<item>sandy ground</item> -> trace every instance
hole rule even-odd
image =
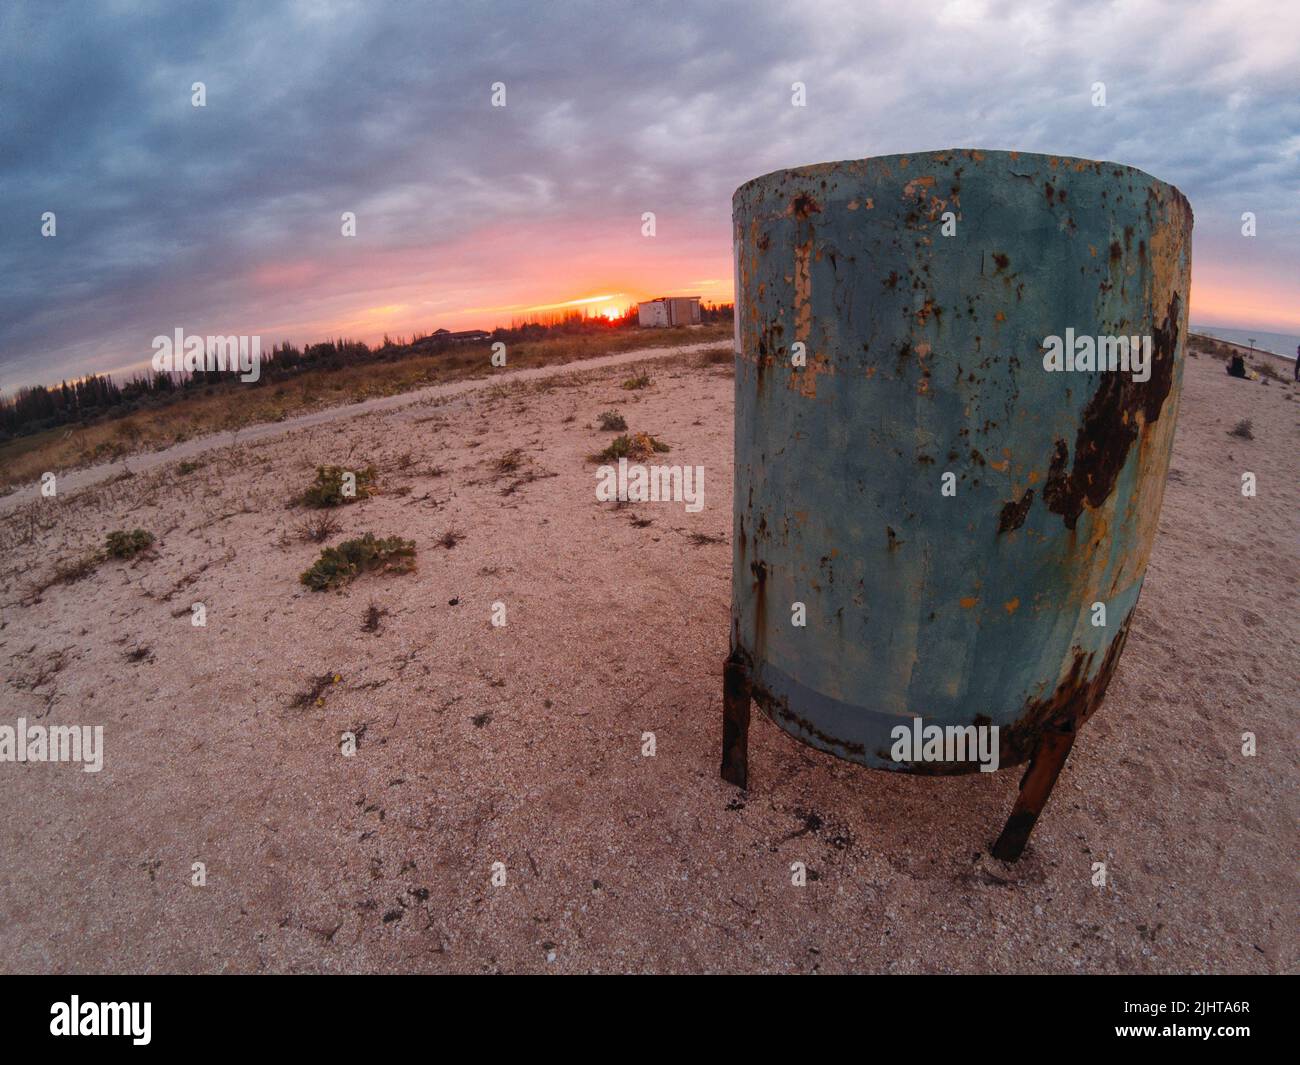
[[[751,791],[742,795],[717,778],[721,675],[728,631],[732,380],[728,370],[682,356],[652,363],[649,389],[623,391],[624,368],[592,369],[421,401],[220,449],[188,476],[171,464],[14,510],[0,520],[0,662],[5,722],[103,724],[107,756],[98,775],[70,765],[0,763],[0,966],[9,971],[792,971],[1296,971],[1296,435],[1300,398],[1291,384],[1231,381],[1213,358],[1190,358],[1169,487],[1146,587],[1106,705],[1084,732],[1022,862],[1008,867],[986,853],[1015,797],[1018,772],[939,779],[875,773],[801,747],[760,716],[751,734]],[[382,494],[338,510],[343,534],[401,534],[419,545],[416,574],[363,576],[342,593],[309,593],[296,579],[320,549],[291,535],[306,511],[286,507],[323,462],[380,467]],[[593,423],[609,407],[673,446],[665,460],[706,466],[706,507],[598,504],[589,454],[611,438]],[[158,534],[154,552],[21,602],[34,580],[101,543],[107,530],[140,526]],[[523,466],[503,477],[495,461],[521,447]],[[1226,435],[1239,418],[1253,419],[1253,441]],[[1241,497],[1241,471],[1258,475],[1258,497]],[[361,737],[354,758],[339,753],[345,730]],[[370,604],[383,611],[375,633],[361,627]],[[206,604],[207,627],[189,624],[193,602]],[[506,603],[507,625],[491,625],[492,603]],[[807,864],[807,886],[791,884],[794,861]],[[1242,756],[1244,731],[1257,735],[1258,755]],[[205,863],[206,887],[191,886],[193,862]],[[1107,863],[1108,885],[1092,885],[1096,861]],[[437,543],[449,529],[466,534],[454,548]],[[302,702],[321,674],[339,678]]]
[[[464,395],[496,386],[498,379],[494,375],[466,379],[327,408],[275,422],[263,422],[236,430],[195,437],[164,449],[134,454],[123,459],[58,472],[59,491],[69,492],[104,482],[125,473],[142,473],[175,462],[195,458],[215,449],[229,449],[241,444],[270,439],[304,428],[350,419],[362,414],[396,410],[407,406]],[[697,351],[720,345],[715,340],[671,347],[650,347],[581,360],[581,366],[591,369],[640,363],[684,352]],[[572,362],[515,371],[501,371],[504,377],[516,383],[538,381],[565,374],[576,368]],[[39,494],[39,482],[16,486],[0,497],[0,514],[15,509]]]

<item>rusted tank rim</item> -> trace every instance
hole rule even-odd
[[[881,166],[903,170],[915,164],[922,166],[928,161],[963,157],[977,163],[990,159],[1025,160],[1048,167],[1079,172],[1089,168],[1099,173],[1105,170],[1117,171],[1127,176],[1136,176],[1169,192],[1172,197],[1181,202],[1191,221],[1192,209],[1187,197],[1175,186],[1131,165],[1108,160],[1097,160],[1076,156],[976,148],[952,148],[946,149],[839,160],[775,170],[749,180],[738,187],[733,194],[733,203],[743,195],[773,183],[786,181],[819,182],[829,178],[837,180],[865,166]],[[821,208],[811,199],[804,207],[803,218]]]

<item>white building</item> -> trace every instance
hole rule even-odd
[[[639,325],[643,327],[661,327],[697,324],[701,323],[700,299],[697,295],[682,297],[660,297],[653,300],[641,302],[638,307],[638,315]]]

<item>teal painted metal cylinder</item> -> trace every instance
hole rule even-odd
[[[956,150],[825,164],[775,172],[744,184],[733,196],[737,326],[732,646],[764,711],[785,730],[813,746],[868,766],[924,773],[969,772],[974,763],[900,761],[890,753],[899,724],[997,725],[1001,765],[1025,761],[1046,728],[1077,728],[1099,705],[1121,652],[1155,533],[1178,409],[1190,274],[1192,212],[1179,190],[1130,167],[1112,163],[1009,152]]]

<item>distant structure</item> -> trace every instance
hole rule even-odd
[[[488,332],[480,330],[470,330],[455,332],[449,331],[443,328],[439,328],[431,335],[435,339],[456,342],[479,342],[489,340],[492,335]]]
[[[684,296],[682,297],[661,297],[648,301],[641,302],[638,307],[638,319],[640,327],[662,327],[697,324],[701,323],[700,296]]]

